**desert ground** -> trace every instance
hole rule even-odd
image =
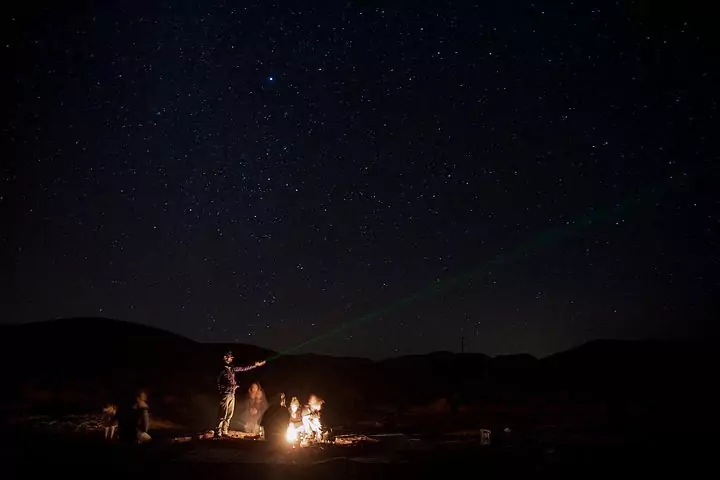
[[[338,433],[332,443],[293,449],[280,437],[272,436],[265,440],[251,440],[242,438],[200,439],[200,435],[170,428],[154,432],[153,442],[145,445],[128,445],[104,441],[100,431],[71,432],[32,429],[17,425],[3,437],[2,461],[8,478],[28,478],[45,474],[103,478],[218,478],[248,475],[260,478],[386,478],[398,477],[428,478],[440,475],[458,475],[488,478],[556,478],[560,476],[602,478],[623,473],[644,476],[661,472],[688,475],[700,472],[706,463],[712,443],[710,438],[679,438],[661,433],[597,431],[593,432],[536,430],[493,432],[490,444],[482,445],[480,431],[424,432],[418,427],[407,433],[397,431],[347,432]]]

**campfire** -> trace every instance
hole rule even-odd
[[[293,397],[288,408],[290,414],[290,418],[286,433],[286,441],[295,448],[300,447],[306,447],[310,445],[327,442],[329,436],[329,432],[323,425],[321,421],[322,408],[325,401],[316,395],[311,395],[306,405],[301,405],[297,397]],[[283,406],[285,406],[284,394],[281,400]]]

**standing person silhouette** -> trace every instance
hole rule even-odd
[[[256,362],[252,365],[241,367],[233,365],[234,356],[230,350],[224,354],[224,367],[218,377],[217,382],[218,389],[221,395],[217,426],[215,430],[215,436],[220,437],[227,436],[232,418],[234,413],[235,403],[235,392],[238,386],[235,373],[248,371],[261,366],[265,364],[265,361]]]

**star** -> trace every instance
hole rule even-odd
[[[593,9],[571,1],[541,8],[536,1],[488,14],[471,2],[409,2],[400,10],[369,9],[345,2],[326,2],[326,8],[277,9],[270,1],[238,10],[221,4],[189,10],[166,6],[150,11],[136,4],[112,13],[90,6],[52,23],[33,9],[10,29],[5,47],[16,58],[33,60],[13,63],[6,155],[14,164],[0,172],[0,205],[10,213],[0,219],[0,256],[12,265],[0,271],[0,284],[14,295],[0,322],[98,314],[155,326],[207,342],[245,339],[274,350],[305,344],[309,336],[324,339],[309,346],[316,353],[373,357],[458,349],[461,328],[482,325],[465,349],[485,353],[551,353],[599,337],[632,334],[653,337],[661,325],[668,335],[700,329],[717,295],[718,194],[715,177],[699,175],[700,167],[719,157],[711,126],[717,122],[719,73],[705,55],[704,36],[683,13],[667,26],[650,18],[628,18],[618,9]]]

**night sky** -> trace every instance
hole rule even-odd
[[[300,351],[378,358],[439,350],[465,351],[545,355],[598,338],[690,338],[708,334],[718,314],[720,221],[718,183],[718,51],[712,37],[685,11],[648,11],[648,2],[612,1],[380,2],[310,1],[133,1],[20,3],[2,19],[5,88],[0,188],[3,324],[80,316],[109,317],[156,326],[202,341],[235,341],[282,350],[316,339]]]

